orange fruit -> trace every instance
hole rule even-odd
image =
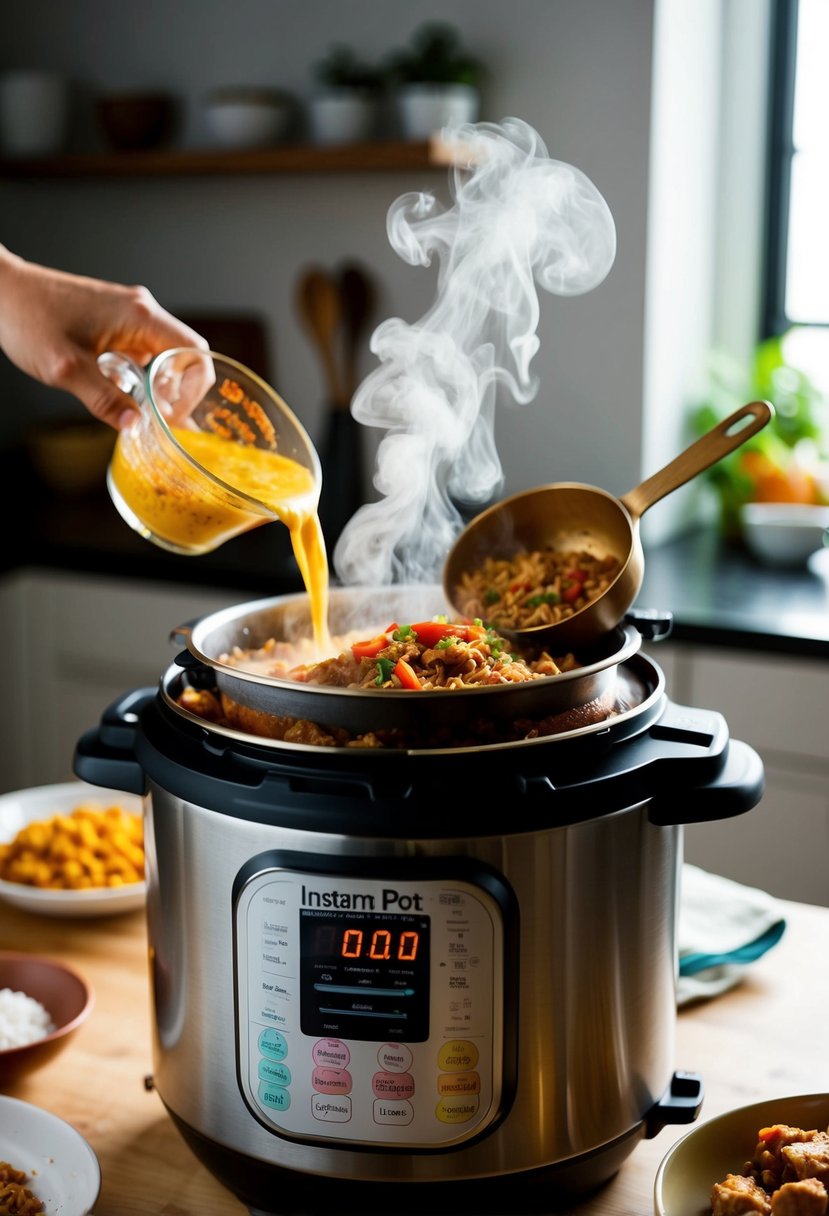
[[[814,504],[820,500],[814,476],[793,462],[783,469],[763,452],[751,450],[743,454],[741,464],[744,472],[750,477],[754,484],[753,500],[760,502],[777,502]]]

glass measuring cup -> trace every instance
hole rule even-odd
[[[119,432],[107,478],[108,493],[123,519],[143,537],[176,554],[193,555],[209,552],[234,536],[278,518],[295,533],[307,517],[315,516],[321,487],[320,459],[305,429],[279,395],[252,371],[225,355],[188,348],[165,350],[143,369],[119,352],[105,352],[97,359],[100,370],[133,398],[139,408],[136,422]]]

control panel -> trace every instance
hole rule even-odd
[[[269,865],[246,875],[238,885],[235,918],[238,1077],[247,1104],[265,1126],[292,1138],[360,1145],[431,1149],[460,1143],[480,1133],[499,1114],[504,1078],[504,922],[499,899],[473,880],[439,877],[382,879]]]

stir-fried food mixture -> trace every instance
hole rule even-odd
[[[337,657],[291,669],[286,675],[297,681],[346,687],[419,690],[448,689],[522,682],[556,674],[577,665],[572,655],[558,663],[546,652],[530,663],[511,652],[506,641],[478,620],[470,624],[440,619],[403,625],[394,622],[375,637],[355,642]]]
[[[528,628],[558,623],[584,608],[610,587],[620,570],[620,561],[610,555],[600,559],[585,551],[546,549],[520,553],[509,559],[488,557],[478,569],[465,573],[454,591],[453,599],[460,612],[472,618],[481,618],[496,629]]]
[[[85,889],[101,887],[119,887],[144,880],[143,824],[140,816],[129,812],[118,806],[105,807],[90,803],[78,805],[69,814],[57,814],[47,819],[33,822],[21,829],[9,843],[0,844],[0,879],[46,889]]]
[[[376,636],[352,639],[336,657],[296,664],[297,647],[273,639],[253,651],[237,650],[221,658],[229,664],[304,683],[368,690],[402,690],[412,693],[511,685],[553,677],[582,666],[572,653],[554,658],[545,651],[523,656],[513,652],[504,638],[479,622],[450,622],[443,616],[404,625],[394,622]],[[465,717],[462,726],[428,728],[428,722],[421,731],[381,727],[358,735],[301,719],[254,710],[236,702],[224,692],[187,687],[176,698],[181,707],[211,723],[280,741],[325,746],[366,747],[459,747],[537,737],[568,729],[576,712],[581,726],[611,716],[614,707],[603,698],[582,707],[532,720],[522,718],[507,725],[484,718]]]
[[[0,1161],[0,1216],[36,1216],[44,1211],[44,1205],[25,1184],[27,1180],[27,1175],[6,1162]]]
[[[826,1216],[829,1211],[829,1131],[808,1130],[781,1124],[760,1129],[752,1158],[745,1165],[741,1174],[728,1174],[724,1180],[714,1185],[711,1196],[711,1216]]]

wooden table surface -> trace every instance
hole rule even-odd
[[[116,918],[64,921],[34,916],[3,905],[0,909],[0,947],[61,956],[91,980],[97,994],[94,1012],[61,1054],[45,1067],[6,1091],[68,1120],[88,1141],[98,1156],[104,1181],[95,1216],[245,1216],[247,1209],[215,1180],[187,1149],[154,1092],[145,1088],[145,1078],[152,1072],[145,928],[141,911]],[[787,929],[779,945],[750,967],[739,987],[711,1001],[679,1012],[676,1068],[701,1072],[707,1085],[701,1120],[742,1104],[788,1094],[829,1091],[829,1054],[825,1050],[826,1013],[829,1008],[829,909],[784,902]],[[569,1209],[573,1216],[653,1216],[652,1185],[660,1159],[686,1128],[668,1128],[652,1140],[640,1142],[614,1179],[595,1195]]]

